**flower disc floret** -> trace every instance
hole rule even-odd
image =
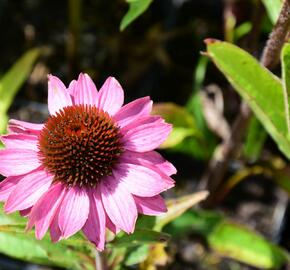
[[[90,105],[75,105],[65,107],[53,116],[51,116],[40,133],[39,142],[40,158],[44,166],[54,177],[54,182],[61,182],[69,186],[89,186],[94,187],[103,177],[111,174],[113,168],[117,161],[122,149],[120,141],[120,134],[119,129],[110,116],[102,110]]]

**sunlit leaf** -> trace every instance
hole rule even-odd
[[[43,240],[37,240],[34,235],[34,232],[25,232],[25,227],[27,219],[22,217],[17,213],[8,215],[4,214],[1,205],[0,210],[0,252],[9,256],[26,261],[47,265],[52,265],[64,267],[69,267],[75,269],[92,269],[90,265],[91,257],[90,250],[94,249],[93,245],[86,240],[79,234],[76,235],[67,240],[63,240],[58,243],[52,243],[48,236],[45,236]]]
[[[259,268],[266,269],[277,269],[281,267],[288,259],[286,253],[281,249],[279,247],[272,244],[262,237],[253,231],[243,226],[228,222],[225,221],[220,223],[209,235],[207,239],[209,244],[211,248],[217,252],[222,256],[234,259]]]
[[[285,114],[283,90],[281,82],[277,77],[268,70],[259,64],[257,60],[243,50],[231,44],[214,40],[207,40],[207,44],[208,54],[220,70],[222,71],[229,81],[249,105],[265,128],[271,136],[276,142],[280,150],[290,159],[290,141],[288,138],[288,133]]]
[[[3,76],[0,80],[0,132],[2,133],[5,129],[7,121],[7,112],[17,92],[25,81],[30,73],[34,63],[40,54],[41,49],[35,48],[27,52],[18,60],[14,64]]]
[[[129,5],[129,9],[128,11],[122,19],[121,23],[120,24],[120,30],[122,31],[130,24],[147,10],[153,0],[126,0]]]
[[[282,0],[262,0],[263,3],[265,7],[269,17],[272,23],[275,24],[278,18],[282,5]]]
[[[89,264],[84,268],[83,268],[88,262],[85,261],[85,257],[89,258],[88,254],[89,254],[88,250],[82,253],[81,251],[74,248],[74,246],[67,245],[62,242],[56,244],[52,243],[48,237],[40,241],[36,239],[32,233],[24,233],[24,226],[21,232],[19,227],[19,231],[9,232],[2,232],[0,227],[0,252],[9,256],[26,261],[31,262],[47,265],[52,265],[64,267],[69,267],[75,269],[93,269],[89,268]]]
[[[287,252],[275,245],[271,243],[255,232],[244,226],[230,222],[222,216],[214,211],[195,210],[193,211],[188,211],[165,227],[165,231],[173,235],[173,237],[181,237],[182,235],[192,233],[203,236],[210,248],[212,250],[218,255],[222,257],[227,257],[247,264],[256,267],[263,269],[277,269],[289,260],[289,256]]]
[[[168,200],[167,202],[167,206],[168,210],[165,214],[161,215],[156,218],[156,222],[155,229],[160,230],[167,224],[175,219],[181,215],[187,210],[196,204],[203,200],[208,196],[208,192],[206,191],[201,191],[192,194],[180,197],[176,199]]]

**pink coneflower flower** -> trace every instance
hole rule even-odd
[[[0,200],[5,202],[4,208],[7,214],[18,210],[24,216],[28,216],[27,228],[31,229],[34,225],[36,238],[41,239],[49,228],[52,241],[57,241],[63,238],[67,238],[81,230],[100,251],[104,249],[106,227],[115,233],[122,230],[128,233],[133,233],[138,213],[149,215],[157,215],[166,211],[166,207],[160,193],[174,186],[174,182],[169,176],[177,172],[173,166],[153,150],[166,139],[172,128],[160,117],[151,115],[152,101],[147,97],[141,98],[123,106],[124,96],[123,89],[115,78],[109,77],[98,92],[93,82],[87,74],[80,74],[77,81],[72,81],[67,89],[57,77],[48,75],[48,107],[50,116],[45,124],[35,124],[14,120],[9,121],[9,134],[0,138],[7,148],[0,152],[0,173],[7,178],[0,184]]]

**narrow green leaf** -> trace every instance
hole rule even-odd
[[[275,24],[278,18],[282,5],[282,0],[262,0],[263,3],[265,7],[269,17],[272,23]]]
[[[212,231],[208,237],[208,242],[211,248],[223,256],[231,258],[259,268],[266,269],[279,269],[288,259],[286,253],[281,249],[277,246],[270,243],[261,236],[245,227],[233,223],[227,222],[222,222]]]
[[[5,129],[7,121],[7,116],[6,114],[17,92],[25,81],[30,73],[34,63],[40,54],[41,50],[42,49],[36,48],[27,52],[20,58],[0,80],[0,132],[3,132]]]
[[[212,59],[218,68],[222,71],[229,81],[249,105],[256,115],[267,131],[276,142],[279,148],[286,157],[290,158],[290,142],[287,137],[288,132],[284,106],[284,100],[282,84],[280,80],[268,70],[259,64],[253,57],[243,50],[231,44],[214,40],[207,40],[207,46],[208,54]]]
[[[127,0],[127,1],[129,5],[129,9],[128,11],[122,19],[120,25],[120,30],[122,31],[130,24],[147,10],[153,0]]]
[[[203,200],[208,196],[208,192],[206,191],[201,191],[195,193],[167,201],[167,205],[168,211],[162,215],[158,216],[156,219],[155,229],[157,230],[161,230],[164,226],[175,219],[181,215],[187,210],[196,204]]]
[[[111,242],[107,244],[107,247],[129,247],[147,244],[150,244],[160,242],[165,242],[169,240],[170,239],[170,235],[163,233],[155,231],[143,229],[136,229],[134,233],[130,235],[124,234],[120,234]]]
[[[290,108],[289,104],[290,98],[290,43],[286,43],[283,48],[282,51],[281,55],[282,71],[282,81],[284,97],[285,105],[285,109],[286,119],[288,127],[288,133],[290,133]]]
[[[250,122],[246,136],[246,140],[244,148],[244,154],[249,160],[254,161],[258,159],[260,155],[267,137],[267,134],[265,130],[257,118],[253,116],[250,121]]]

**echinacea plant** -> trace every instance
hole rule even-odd
[[[124,96],[123,89],[115,78],[109,77],[98,92],[88,74],[80,74],[77,81],[72,81],[68,88],[56,77],[48,75],[48,107],[50,115],[46,123],[36,124],[10,119],[8,127],[9,134],[0,137],[6,148],[0,151],[0,173],[7,178],[0,183],[0,200],[5,202],[4,208],[6,213],[17,211],[28,218],[27,230],[35,226],[36,239],[42,239],[49,228],[52,241],[57,241],[70,237],[81,229],[88,239],[95,244],[98,250],[103,250],[105,245],[105,228],[115,233],[121,230],[133,234],[138,212],[147,215],[157,215],[166,211],[166,207],[160,193],[174,186],[174,181],[169,177],[177,171],[173,165],[164,159],[161,155],[154,151],[169,135],[171,128],[160,116],[151,116],[152,102],[149,97],[140,98],[123,106]]]

